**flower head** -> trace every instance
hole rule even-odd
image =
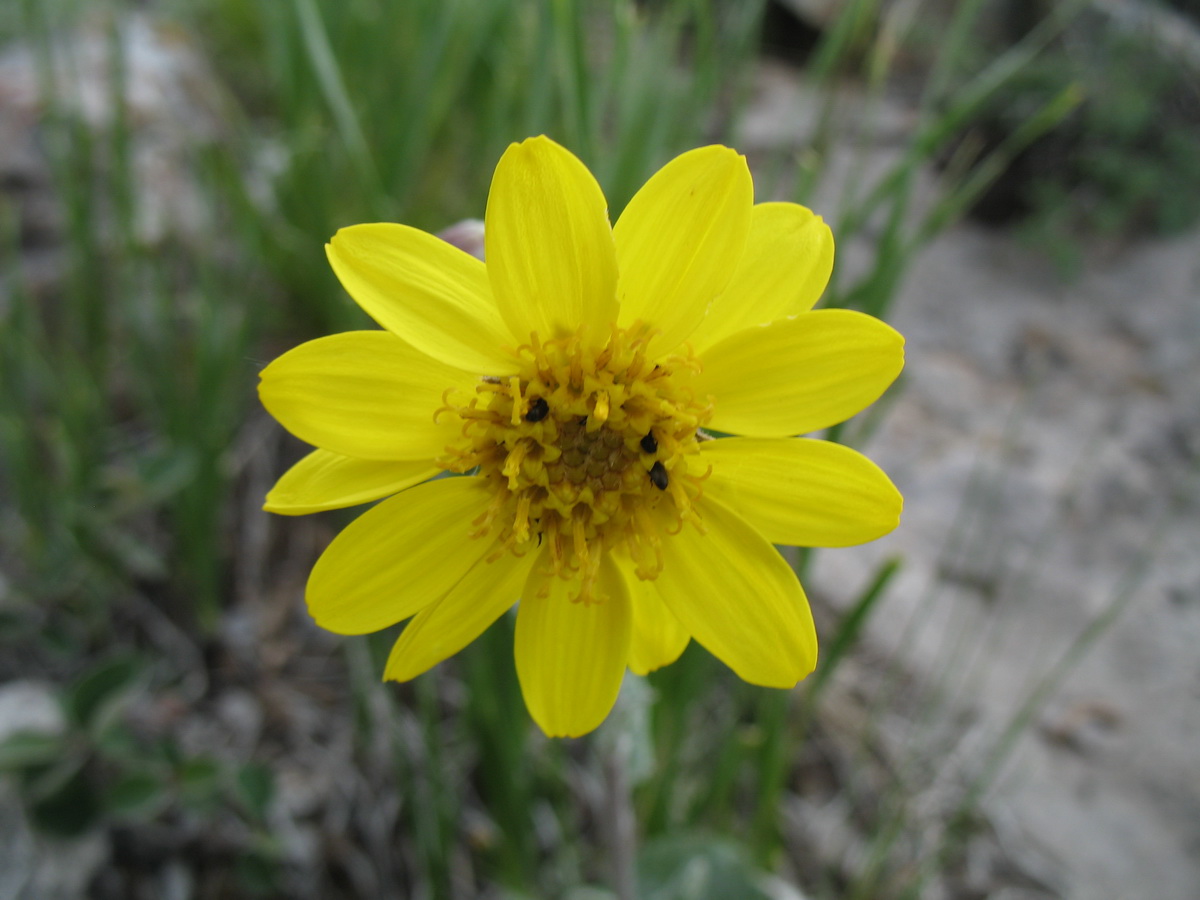
[[[795,203],[755,203],[745,159],[724,146],[703,147],[681,155],[655,174],[611,227],[601,189],[580,160],[545,136],[510,146],[496,167],[485,216],[485,264],[427,233],[395,223],[342,228],[326,247],[331,265],[349,294],[385,329],[334,335],[302,344],[262,372],[261,401],[287,429],[318,448],[287,472],[267,497],[266,510],[293,515],[387,498],[344,529],[316,563],[307,587],[307,604],[318,625],[343,634],[374,632],[411,617],[388,659],[385,678],[409,680],[458,651],[518,601],[515,662],[528,709],[548,735],[580,735],[598,726],[614,703],[626,666],[641,675],[676,660],[692,637],[752,684],[790,688],[813,670],[818,649],[809,606],[795,574],[771,545],[840,546],[872,540],[896,526],[902,499],[884,473],[862,455],[836,443],[793,437],[841,422],[877,399],[903,367],[903,339],[887,325],[860,312],[812,309],[833,268],[833,239],[822,220]],[[705,428],[740,436],[713,440]]]

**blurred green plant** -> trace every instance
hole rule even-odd
[[[1074,85],[1081,102],[1055,126],[1012,158],[974,205],[973,213],[988,222],[1014,224],[1030,245],[1042,249],[1065,275],[1077,274],[1086,242],[1099,238],[1118,239],[1179,234],[1200,220],[1200,73],[1195,58],[1164,46],[1161,33],[1128,27],[1094,13],[1080,19],[1055,42],[1054,49],[1023,70],[1006,89],[991,100],[982,116],[964,134],[963,141],[990,148],[1028,119],[1032,110],[1049,102],[1065,83]],[[1200,48],[1200,28],[1181,18],[1179,26],[1191,30],[1193,44]],[[980,64],[978,47],[971,65]]]
[[[760,1],[714,7],[676,0],[649,11],[624,0],[585,3],[524,0],[419,0],[407,3],[211,0],[198,16],[207,33],[222,35],[217,47],[258,141],[265,139],[280,156],[272,181],[273,216],[242,204],[248,221],[261,223],[256,247],[286,289],[298,328],[321,334],[359,324],[362,316],[351,304],[330,304],[340,290],[315,242],[340,226],[365,221],[402,221],[433,232],[463,217],[481,217],[493,165],[509,142],[540,133],[550,133],[578,153],[605,186],[614,218],[633,192],[662,161],[720,131],[719,106],[739,89],[753,53]]]
[[[1027,69],[1039,61],[1082,8],[1085,0],[1072,0],[1056,5],[1014,45],[977,65],[969,76],[959,77],[975,37],[986,0],[973,0],[955,5],[948,21],[935,18],[933,26],[925,26],[917,4],[888,6],[879,0],[853,0],[839,17],[817,53],[814,71],[818,84],[826,85],[844,66],[860,40],[863,16],[876,23],[876,36],[861,64],[867,103],[852,108],[865,120],[850,125],[839,109],[839,94],[830,88],[823,92],[811,147],[800,161],[794,196],[803,203],[830,170],[832,155],[849,127],[868,127],[888,86],[902,48],[923,39],[926,27],[936,27],[939,37],[920,94],[915,127],[898,161],[876,177],[866,176],[866,149],[860,150],[833,216],[833,231],[842,242],[871,229],[875,251],[865,271],[848,283],[843,269],[837,266],[824,305],[857,308],[884,319],[914,259],[933,238],[961,217],[1015,157],[1062,121],[1079,101],[1078,90],[1068,81],[1060,84],[1021,118],[998,144],[976,155],[973,166],[951,167],[941,181],[938,195],[930,205],[918,201],[919,175],[957,143],[960,132],[981,119]]]
[[[263,829],[274,790],[271,770],[253,763],[233,765],[205,756],[188,755],[171,739],[148,740],[125,724],[123,712],[148,682],[148,665],[135,656],[120,656],[100,661],[64,687],[58,698],[64,716],[61,729],[17,731],[0,742],[0,774],[14,775],[31,822],[40,829],[59,837],[75,837],[101,824],[146,822],[175,810],[208,815],[219,809],[234,811],[250,828]]]

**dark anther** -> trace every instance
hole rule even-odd
[[[546,418],[549,413],[549,406],[547,402],[544,398],[538,398],[533,402],[525,416],[525,420],[529,422],[538,422]]]
[[[661,461],[656,461],[649,471],[649,477],[654,486],[661,490],[665,491],[668,485],[668,473]]]
[[[640,440],[640,445],[643,451],[648,454],[653,454],[657,452],[658,446],[656,441],[652,433],[648,433]]]

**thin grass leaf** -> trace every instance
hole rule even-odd
[[[381,194],[381,180],[371,151],[346,88],[341,69],[332,48],[322,19],[314,0],[293,0],[296,14],[307,55],[325,100],[338,125],[338,132],[359,172],[362,189],[369,198]]]

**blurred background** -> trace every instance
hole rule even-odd
[[[1050,898],[1194,900],[1200,890],[1200,5],[1193,0],[606,0],[3,0],[0,28],[0,898],[560,898],[616,898],[614,858],[635,854],[638,895],[646,900],[701,898]],[[285,519],[260,512],[263,494],[303,449],[256,405],[256,373],[279,352],[317,335],[369,325],[329,272],[321,245],[341,225],[391,219],[435,231],[482,214],[492,169],[507,143],[544,132],[568,146],[598,175],[615,216],[646,177],[682,149],[723,141],[749,156],[758,196],[808,204],[832,224],[840,258],[824,305],[858,308],[890,320],[908,337],[908,369],[888,396],[830,437],[867,450],[906,493],[906,518],[895,535],[861,549],[786,552],[808,586],[823,643],[819,671],[791,693],[746,686],[694,644],[673,667],[626,683],[614,721],[586,740],[546,741],[531,723],[518,694],[507,617],[466,651],[409,685],[379,682],[392,633],[347,639],[320,632],[304,613],[303,584],[315,556],[354,512]],[[622,757],[637,839],[631,845],[603,766]]]

